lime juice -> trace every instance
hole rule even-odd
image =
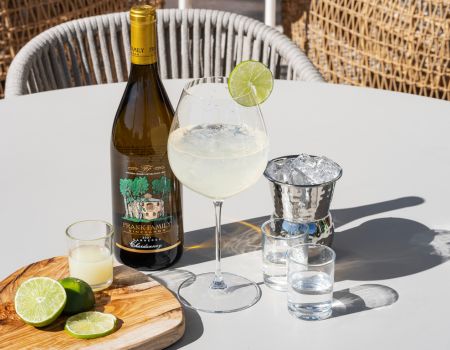
[[[110,250],[105,247],[97,245],[82,245],[72,249],[69,254],[69,264],[70,276],[73,277],[78,278],[88,283],[95,292],[106,288],[112,283],[113,277],[113,258]]]

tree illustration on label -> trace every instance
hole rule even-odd
[[[133,180],[129,179],[120,179],[120,192],[122,195],[124,199],[125,215],[127,218],[129,215],[128,208],[128,204],[132,197],[132,188]]]
[[[133,195],[135,198],[139,198],[144,195],[148,191],[149,187],[149,185],[148,181],[146,177],[137,177],[133,180],[132,187],[132,191]]]
[[[171,190],[171,180],[169,179],[165,176],[162,176],[158,179],[156,179],[152,180],[152,190],[154,194],[161,194],[161,198],[164,200],[167,200]]]
[[[120,192],[124,198],[125,214],[124,219],[135,222],[150,222],[170,219],[164,216],[164,201],[168,196],[171,186],[170,180],[163,176],[159,179],[154,179],[152,182],[152,191],[148,193],[150,186],[147,177],[143,176],[132,179],[120,179]],[[152,197],[154,195],[160,195],[161,199]]]

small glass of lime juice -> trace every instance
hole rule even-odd
[[[113,280],[113,265],[112,244],[113,228],[111,224],[100,220],[87,220],[74,223],[66,229],[67,242],[69,251],[68,255],[70,276],[78,278],[88,283],[94,291],[99,291],[105,289],[111,285]]]

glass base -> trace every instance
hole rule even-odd
[[[98,284],[94,285],[90,285],[93,291],[96,292],[101,291],[110,287],[113,281],[112,277],[111,279],[105,282]]]
[[[286,292],[287,290],[287,277],[285,276],[273,276],[266,274],[263,273],[263,279],[266,286],[274,290],[279,291]]]
[[[238,311],[245,309],[255,304],[261,298],[261,291],[257,284],[243,277],[229,273],[222,273],[224,283],[226,287],[222,289],[218,288],[211,288],[215,275],[212,271],[209,273],[205,273],[190,277],[181,284],[178,290],[178,296],[181,302],[186,306],[199,311],[214,313],[226,313]]]
[[[288,309],[289,313],[295,317],[303,320],[312,321],[324,320],[328,318],[332,315],[332,302],[326,303],[304,304],[298,304],[292,303],[288,301]]]

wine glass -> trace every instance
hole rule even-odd
[[[242,310],[255,304],[260,299],[260,289],[255,283],[243,277],[221,271],[221,208],[224,200],[243,191],[255,183],[262,174],[267,164],[268,148],[268,136],[259,106],[244,107],[236,102],[228,92],[227,77],[209,77],[194,80],[187,84],[183,90],[171,128],[168,143],[168,155],[171,168],[181,183],[190,189],[213,200],[215,210],[216,228],[215,233],[216,271],[196,275],[183,282],[178,289],[178,295],[183,304],[194,309],[207,312],[220,313]]]

